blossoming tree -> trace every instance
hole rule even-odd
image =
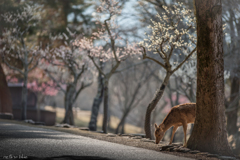
[[[76,37],[76,34],[71,32],[67,27],[67,34],[63,33],[56,36],[51,36],[53,43],[52,45],[56,45],[60,43],[60,46],[49,49],[50,54],[46,57],[46,62],[44,66],[42,66],[45,70],[47,74],[53,81],[56,85],[56,87],[60,89],[65,95],[64,101],[65,111],[65,115],[64,119],[61,123],[66,123],[74,125],[74,120],[72,107],[80,93],[87,87],[91,85],[93,81],[93,74],[91,69],[92,67],[91,62],[85,52],[78,49],[73,43]]]
[[[6,23],[8,23],[10,27],[4,29],[2,36],[0,40],[0,45],[3,46],[0,50],[2,56],[5,64],[11,69],[16,71],[23,77],[22,104],[22,119],[25,120],[27,115],[26,116],[27,100],[27,92],[28,74],[34,69],[38,66],[40,58],[39,57],[44,53],[40,46],[36,44],[32,43],[32,37],[30,35],[33,28],[39,23],[40,17],[40,10],[38,6],[33,6],[27,5],[21,9],[18,13],[6,13],[2,15]],[[20,65],[16,65],[17,61]]]
[[[149,35],[147,39],[139,43],[143,50],[142,55],[144,59],[148,59],[153,61],[165,69],[166,73],[165,77],[161,85],[152,101],[148,105],[145,117],[145,132],[147,138],[152,138],[151,133],[151,114],[154,109],[161,98],[170,78],[171,75],[176,71],[195,53],[196,49],[196,40],[195,33],[191,33],[194,28],[194,18],[191,10],[184,8],[181,3],[177,3],[171,8],[164,6],[163,7],[165,11],[161,15],[157,14],[158,21],[152,21],[152,25],[148,26],[151,30],[151,35]],[[173,54],[178,54],[180,58],[178,59],[174,58]],[[160,57],[152,56],[151,57],[151,53],[156,54]]]
[[[45,105],[43,102],[47,95],[48,96],[56,96],[59,91],[55,84],[45,73],[41,68],[37,67],[33,70],[33,71],[28,74],[28,78],[27,89],[33,92],[37,95],[37,116],[36,121],[40,121],[40,117],[41,117],[40,113],[41,105]],[[21,74],[20,74],[16,71],[9,69],[10,68],[6,65],[3,65],[4,72],[6,75],[6,79],[8,83],[14,84],[19,83],[23,85],[22,81],[21,80]]]
[[[119,66],[120,66],[121,62],[128,58],[131,55],[138,53],[139,49],[136,48],[134,44],[132,46],[128,43],[124,45],[122,39],[118,33],[118,27],[116,24],[116,17],[121,14],[121,9],[118,1],[112,0],[106,0],[102,1],[100,5],[97,10],[99,17],[96,22],[101,25],[100,29],[96,32],[93,33],[91,38],[87,38],[85,37],[77,41],[76,40],[76,45],[80,47],[81,50],[86,50],[89,58],[90,58],[94,65],[104,78],[104,113],[103,124],[102,128],[104,133],[107,133],[108,119],[108,90],[109,80],[116,71]],[[110,65],[107,71],[102,69],[97,61],[102,61]],[[103,17],[107,17],[102,21]],[[101,17],[102,14],[102,19]]]

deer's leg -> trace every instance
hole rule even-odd
[[[174,126],[172,132],[171,139],[169,145],[172,144],[173,138],[176,131],[178,127],[179,126]]]
[[[187,122],[185,121],[181,124],[183,124],[184,136],[184,145],[182,145],[186,147],[187,143],[186,142],[186,138],[187,126]]]

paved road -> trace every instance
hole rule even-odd
[[[52,157],[51,159],[95,159],[102,160],[100,159],[113,160],[157,160],[155,159],[162,160],[187,160],[187,158],[170,155],[155,151],[117,144],[109,142],[93,139],[86,137],[52,130],[32,127],[21,125],[3,122],[0,121],[0,158],[3,159],[11,158],[16,159],[20,158],[37,159],[42,159],[48,157]]]

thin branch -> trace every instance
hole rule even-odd
[[[141,46],[143,49],[143,59],[149,59],[155,62],[161,66],[166,69],[165,65],[163,64],[159,61],[146,55],[146,51],[145,47]]]
[[[159,4],[154,2],[150,0],[144,0],[156,6],[159,6]]]
[[[189,55],[178,65],[175,69],[171,71],[173,73],[181,67],[188,59],[197,49],[197,47],[195,47]]]
[[[75,95],[74,100],[73,98],[73,103],[74,103],[81,92],[81,91],[87,87],[90,87],[88,86],[92,85],[93,81],[91,81],[91,82],[85,85],[83,81],[80,88]]]
[[[63,86],[59,85],[58,81],[50,74],[48,70],[45,69],[45,71],[48,75],[57,85],[65,94],[67,92],[61,87]]]
[[[116,62],[118,62],[119,61],[116,54],[115,45],[115,40],[113,38],[109,28],[107,22],[108,21],[111,19],[111,15],[109,18],[104,21],[107,31],[111,41],[111,46],[114,56]]]
[[[136,63],[132,65],[126,67],[120,70],[115,71],[114,73],[117,73],[122,72],[136,66],[149,62],[146,60],[144,60],[138,63]]]
[[[156,50],[159,54],[162,59],[165,60],[166,58],[163,53],[161,53],[156,47]]]
[[[172,45],[171,48],[170,53],[168,59],[170,59],[172,55],[173,51],[173,50],[175,47],[175,45]],[[177,42],[179,38],[180,37],[184,34],[181,34],[183,33],[179,34],[176,38],[175,42]],[[192,27],[192,25],[190,25],[187,29],[187,31],[191,29]],[[179,20],[177,23],[179,23],[180,19]]]
[[[167,55],[163,50],[163,46],[162,48],[163,43],[168,41],[169,39],[168,37],[164,42],[164,38],[162,41],[160,45],[160,49],[162,53],[166,58],[167,56]]]
[[[105,77],[106,75],[96,63],[93,57],[89,56],[89,57],[92,61],[95,66],[101,74]]]
[[[82,68],[80,73],[76,76],[76,80],[78,80],[84,72],[85,70],[85,65],[82,65]]]
[[[6,63],[8,67],[19,72],[20,74],[24,74],[24,72],[19,69],[15,67],[10,65],[5,59],[5,57],[3,58],[5,65]]]
[[[33,67],[29,69],[29,72],[36,68],[38,65],[39,61],[37,61]]]
[[[111,71],[107,74],[107,78],[109,78],[113,75],[111,74],[114,74],[116,70],[119,66],[121,62],[122,61],[117,61],[116,65],[113,67],[112,67]]]
[[[160,65],[164,68],[166,69],[167,68],[163,65],[165,64],[163,64],[157,60],[153,58],[146,56],[142,59],[149,59],[155,62]]]

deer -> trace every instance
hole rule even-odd
[[[183,126],[184,136],[184,145],[186,148],[186,140],[187,124],[190,123],[194,123],[196,114],[195,112],[196,110],[196,103],[184,103],[186,104],[181,104],[173,107],[167,115],[159,126],[155,123],[155,132],[156,144],[158,144],[162,139],[163,138],[166,131],[173,126],[172,134],[171,137],[169,145],[171,145],[173,140],[174,135],[178,127]]]

